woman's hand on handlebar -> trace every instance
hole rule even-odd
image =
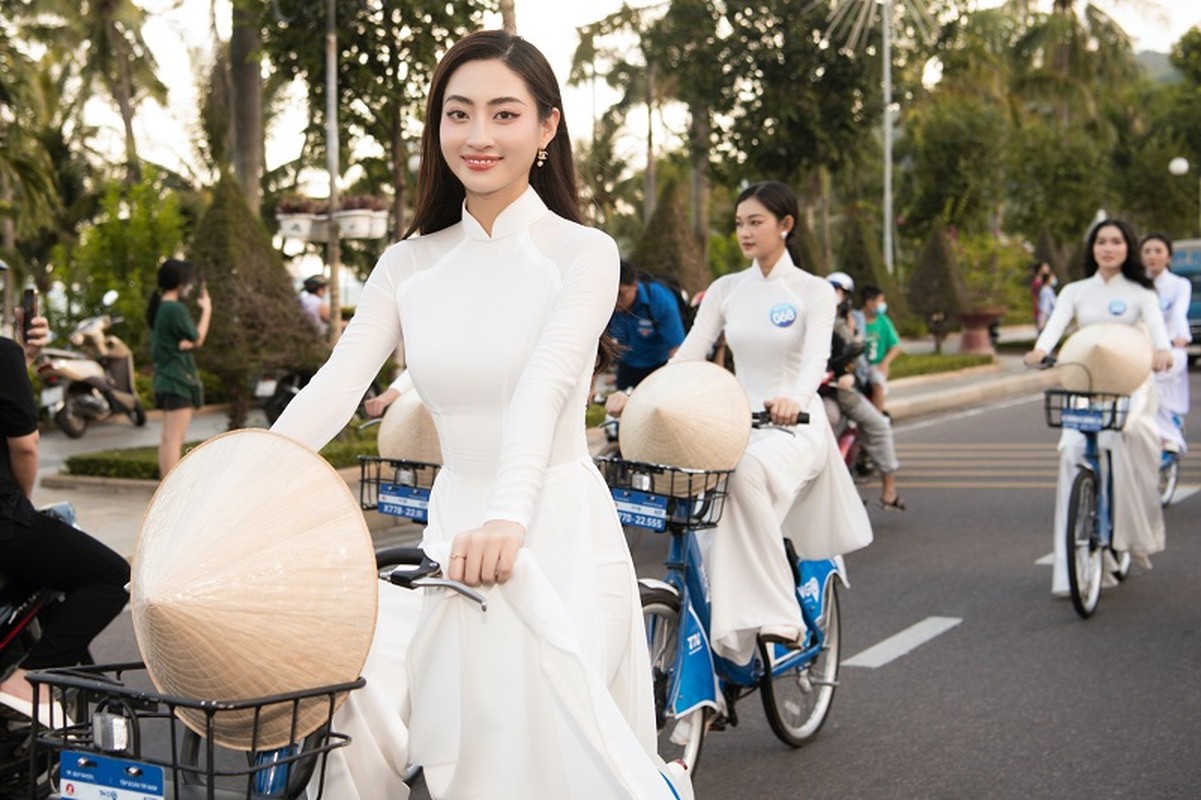
[[[490,586],[496,583],[504,583],[511,577],[518,552],[524,542],[525,527],[518,523],[505,520],[489,520],[479,528],[458,534],[453,540],[447,573],[447,577],[471,586],[485,585]]]
[[[1043,366],[1043,362],[1047,355],[1046,351],[1039,349],[1034,349],[1025,354],[1023,359],[1024,363],[1027,367],[1038,367]]]
[[[616,418],[620,416],[624,409],[629,399],[629,394],[625,391],[618,391],[609,395],[605,402],[605,410],[608,415]]]
[[[776,425],[787,426],[795,425],[798,416],[802,410],[801,405],[796,401],[788,397],[781,396],[764,401],[764,407],[770,414],[772,423]]]
[[[1163,349],[1154,351],[1152,362],[1152,370],[1155,372],[1161,372],[1169,370],[1172,366],[1173,360],[1171,349]]]

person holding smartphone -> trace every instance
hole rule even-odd
[[[147,311],[147,320],[152,332],[153,388],[156,407],[164,411],[163,430],[158,455],[160,478],[164,478],[179,461],[193,411],[203,405],[203,391],[193,354],[194,349],[202,345],[207,334],[212,312],[211,300],[205,284],[201,283],[197,303],[201,311],[199,321],[194,323],[189,312],[182,302],[190,293],[194,284],[194,268],[189,262],[169,258],[159,267],[158,290],[150,299]]]
[[[32,687],[25,679],[25,670],[75,665],[87,660],[89,644],[123,608],[128,599],[125,589],[131,574],[126,560],[96,539],[61,521],[37,511],[30,502],[37,475],[39,447],[38,412],[27,370],[48,340],[47,321],[36,313],[36,294],[24,298],[15,329],[23,332],[23,344],[0,336],[0,549],[0,570],[7,578],[64,592],[64,600],[43,621],[43,635],[20,668],[0,681],[0,703],[32,718]],[[49,721],[48,701],[36,710],[44,724]],[[56,712],[55,721],[64,719]]]

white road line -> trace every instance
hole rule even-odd
[[[1035,565],[1048,566],[1053,566],[1054,562],[1054,553],[1050,553],[1041,557],[1035,561]]]
[[[1174,505],[1179,503],[1201,490],[1201,486],[1193,485],[1178,485],[1173,495],[1170,505]]]
[[[963,620],[959,618],[932,616],[923,620],[842,662],[842,666],[850,667],[879,668],[910,652],[941,634],[960,624]]]

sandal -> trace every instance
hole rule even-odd
[[[882,498],[877,499],[876,504],[881,508],[887,511],[900,512],[906,510],[906,504],[898,493],[892,501],[886,501]]]

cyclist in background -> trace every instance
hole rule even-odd
[[[1172,241],[1163,233],[1152,233],[1143,238],[1142,245],[1142,259],[1158,296],[1172,350],[1172,367],[1156,375],[1156,383],[1159,393],[1159,408],[1156,417],[1164,449],[1177,453],[1185,453],[1187,448],[1184,436],[1183,418],[1190,406],[1187,353],[1185,349],[1192,340],[1187,314],[1192,300],[1192,286],[1189,280],[1171,271]]]
[[[1138,239],[1126,222],[1110,219],[1097,224],[1088,235],[1084,259],[1084,278],[1064,286],[1049,321],[1024,361],[1028,366],[1038,366],[1053,349],[1073,319],[1081,327],[1106,322],[1148,326],[1154,348],[1152,367],[1158,372],[1170,367],[1172,355],[1158,302],[1140,258]],[[1164,549],[1164,523],[1158,488],[1160,452],[1159,434],[1154,419],[1157,399],[1150,378],[1131,398],[1127,422],[1112,444],[1114,479],[1114,549],[1127,550],[1146,565],[1148,556]],[[1052,593],[1063,598],[1069,595],[1065,543],[1066,513],[1073,477],[1083,461],[1085,437],[1081,432],[1064,428],[1059,444],[1060,462],[1054,522],[1055,557],[1052,580]]]

